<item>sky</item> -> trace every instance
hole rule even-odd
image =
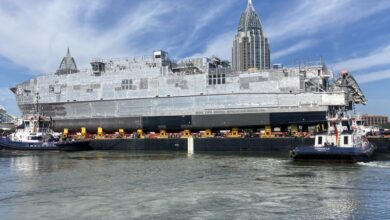
[[[53,72],[57,69],[69,46],[79,68],[87,68],[92,58],[116,58],[146,55],[151,55],[154,50],[162,49],[169,52],[171,58],[178,59],[189,57],[217,56],[230,61],[233,38],[238,26],[240,15],[246,9],[247,0],[86,0],[1,0],[0,5],[0,102],[12,115],[20,115],[14,96],[9,90],[10,87],[41,74]],[[271,62],[291,66],[323,59],[336,76],[343,69],[349,70],[358,81],[368,99],[368,106],[357,106],[356,113],[364,113],[390,115],[390,28],[390,0],[253,0],[255,8],[261,19],[262,25],[271,45]]]

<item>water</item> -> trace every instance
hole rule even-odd
[[[62,153],[57,152],[43,153],[20,153],[0,151],[0,219],[390,219],[390,160],[369,163],[343,164],[294,163],[282,155],[245,155],[198,154],[191,156],[180,153],[152,153],[102,152]]]

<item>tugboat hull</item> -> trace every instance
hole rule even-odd
[[[290,152],[290,157],[295,160],[326,160],[347,161],[354,162],[367,161],[371,160],[376,148],[374,145],[370,144],[366,148],[362,149],[363,148],[358,148],[350,147],[352,148],[340,147],[309,147],[311,146],[298,147],[291,151]]]
[[[12,150],[31,151],[56,151],[60,149],[57,147],[55,142],[39,142],[35,143],[27,142],[16,142],[12,141],[7,137],[1,137],[0,140],[0,147],[1,149]]]

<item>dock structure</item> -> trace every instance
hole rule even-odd
[[[210,152],[221,152],[244,153],[285,153],[286,157],[288,156],[288,152],[298,146],[312,146],[314,143],[314,138],[297,138],[293,137],[279,138],[193,138],[191,137],[186,139],[182,138],[158,139],[99,139],[91,140],[89,144],[90,150],[107,151],[147,151],[180,152],[192,155],[199,153]],[[370,142],[376,145],[378,154],[385,154],[390,153],[390,138],[385,138],[377,137],[375,138],[369,138]]]

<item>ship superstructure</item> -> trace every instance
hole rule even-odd
[[[52,74],[40,76],[16,86],[12,90],[15,94],[20,108],[24,115],[34,114],[36,110],[35,101],[39,92],[39,113],[54,119],[56,129],[67,128],[77,130],[83,127],[94,130],[98,127],[102,127],[106,130],[129,129],[147,129],[151,130],[166,129],[196,129],[211,128],[256,127],[273,124],[305,124],[318,123],[326,120],[326,113],[330,107],[348,107],[353,97],[350,92],[352,86],[345,86],[344,81],[337,84],[330,84],[333,74],[321,63],[314,65],[263,71],[236,72],[226,63],[217,58],[188,59],[177,62],[169,60],[167,52],[157,51],[150,57],[142,57],[104,60],[96,59],[91,62],[91,68],[65,74],[57,72]],[[365,102],[364,95],[362,99],[355,102]]]

